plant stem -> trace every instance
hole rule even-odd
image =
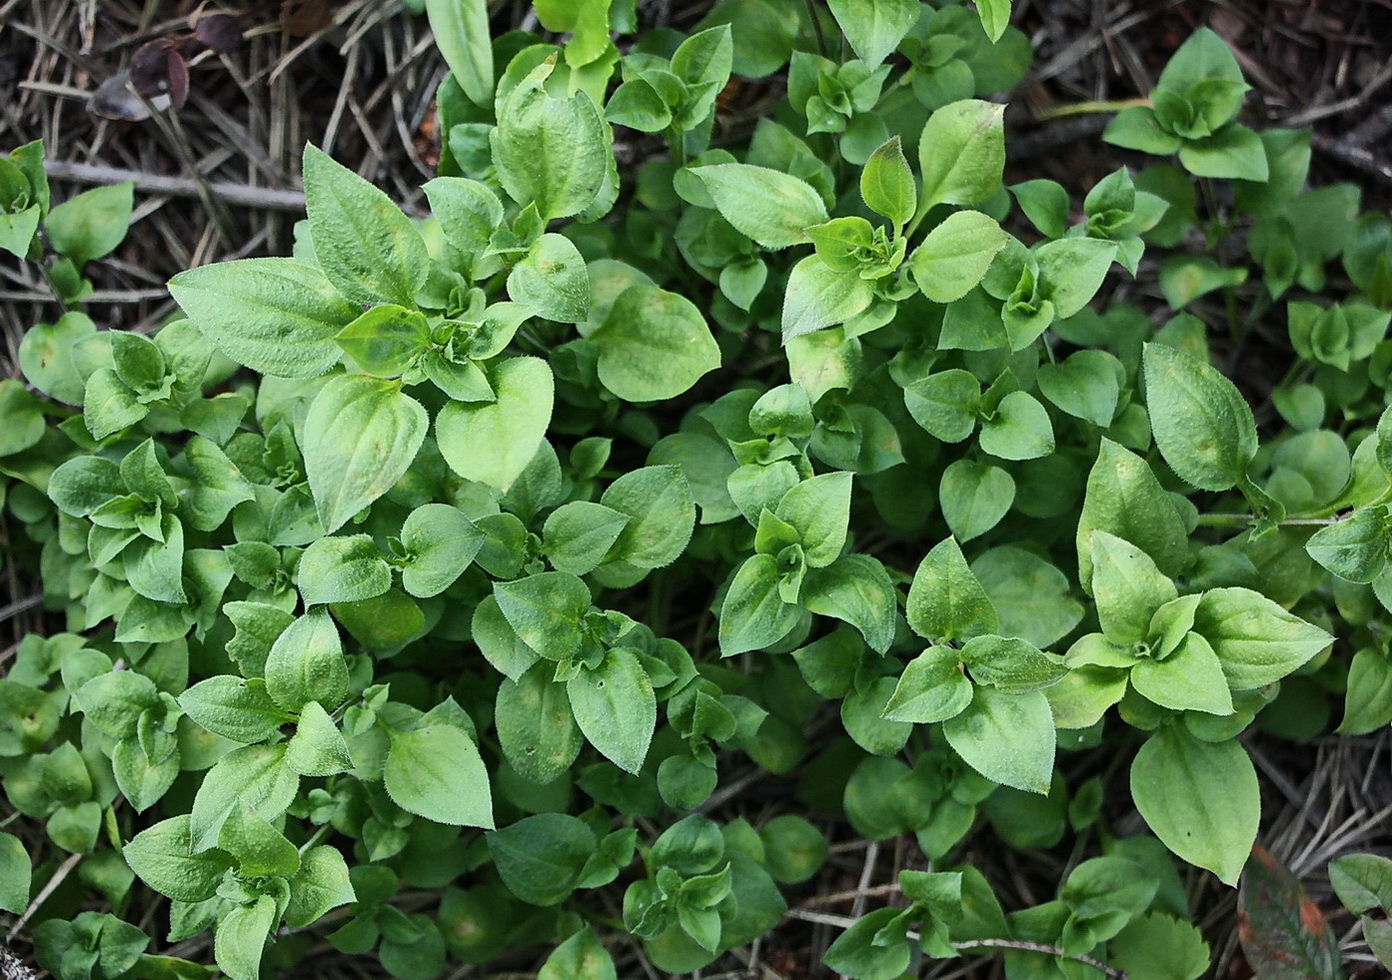
[[[826,38],[823,32],[819,15],[813,0],[805,0],[809,17],[812,23],[817,43],[818,50],[822,57],[828,57],[828,46]]]
[[[1238,514],[1217,513],[1213,514],[1203,514],[1198,517],[1198,526],[1220,526],[1243,527],[1256,523],[1258,519],[1250,514]],[[1277,522],[1277,526],[1328,526],[1342,522],[1344,518],[1332,517],[1330,518],[1290,518]]]
[[[1040,122],[1072,116],[1117,112],[1127,108],[1151,105],[1151,99],[1147,96],[1118,100],[1083,101],[1056,106],[1036,114],[1036,120]]]
[[[952,943],[953,948],[960,951],[972,948],[993,948],[1022,950],[1068,958],[1092,967],[1101,971],[1114,980],[1126,980],[1127,972],[1112,968],[1102,961],[1083,954],[1069,954],[1059,947],[1019,940],[999,939],[984,939]]]

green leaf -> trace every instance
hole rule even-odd
[[[348,771],[353,768],[353,762],[343,735],[323,707],[316,701],[309,701],[302,708],[295,733],[288,742],[285,759],[286,766],[305,776],[326,776]]]
[[[1185,169],[1196,176],[1217,179],[1241,179],[1264,182],[1270,177],[1266,151],[1259,136],[1250,128],[1234,123],[1225,126],[1210,137],[1185,142],[1179,149],[1179,159]]]
[[[612,958],[591,928],[583,928],[561,943],[550,955],[537,973],[537,980],[617,980],[616,970]]]
[[[1056,317],[1063,318],[1076,314],[1092,299],[1103,282],[1117,251],[1116,245],[1111,242],[1085,238],[1071,238],[1042,244],[1035,251],[1047,298],[1054,304]]]
[[[925,296],[934,302],[947,303],[960,299],[981,282],[995,257],[1007,243],[1009,237],[994,219],[975,211],[958,211],[950,215],[940,224],[933,228],[909,259],[908,267],[915,283]]]
[[[335,602],[348,602],[375,597],[390,589],[392,582],[391,568],[378,550],[370,534],[318,538],[303,552],[298,569],[298,584],[306,607]]]
[[[659,401],[681,395],[707,373],[721,366],[721,353],[699,309],[683,296],[650,285],[635,285],[624,290],[614,302],[603,322],[588,338],[598,346],[598,375],[607,390],[620,398],[634,402]]]
[[[995,632],[1000,627],[997,613],[981,584],[968,565],[955,538],[947,538],[933,548],[918,565],[908,596],[905,611],[909,626],[920,636],[933,641],[965,641],[974,637]]]
[[[1295,876],[1263,847],[1254,848],[1244,870],[1238,900],[1238,912],[1242,925],[1239,935],[1243,953],[1247,961],[1263,980],[1301,980],[1307,976],[1341,980],[1344,976],[1343,959],[1338,940],[1318,905],[1312,900]]]
[[[926,724],[944,721],[957,715],[969,705],[973,696],[972,684],[961,670],[961,663],[956,651],[946,646],[931,646],[906,666],[889,701],[885,704],[884,715],[889,720]]]
[[[896,593],[888,574],[879,560],[868,555],[848,554],[840,557],[828,566],[810,568],[805,579],[800,602],[806,610],[815,614],[834,617],[850,624],[860,632],[870,648],[880,653],[886,652],[893,640],[896,603]]]
[[[387,792],[397,805],[411,813],[450,826],[493,827],[492,800],[487,771],[474,743],[464,731],[449,725],[440,724],[393,735],[383,770]]]
[[[1126,370],[1112,354],[1098,350],[1080,350],[1058,364],[1041,364],[1037,381],[1041,393],[1062,411],[1102,428],[1110,427],[1116,412]]]
[[[120,244],[129,229],[133,208],[134,182],[128,182],[88,190],[53,208],[43,222],[51,249],[70,260],[78,268],[88,261],[106,256]]]
[[[567,691],[576,722],[588,741],[607,758],[625,771],[636,774],[643,766],[656,724],[656,700],[649,677],[632,651],[622,648],[608,650],[599,668],[587,668],[567,682]]]
[[[259,980],[260,964],[266,942],[276,922],[276,902],[270,895],[260,895],[252,904],[236,906],[227,911],[217,923],[215,934],[214,955],[218,968],[233,980]]]
[[[911,220],[917,208],[917,191],[915,179],[903,151],[900,137],[896,135],[873,152],[861,173],[860,190],[867,207],[887,218],[898,230]]]
[[[494,94],[494,74],[492,36],[490,31],[486,0],[424,0],[424,5],[436,44],[454,78],[471,102],[485,109],[492,107]]]
[[[1330,883],[1339,899],[1348,910],[1356,914],[1375,909],[1387,909],[1392,906],[1392,860],[1376,854],[1348,854],[1331,861],[1329,865],[1329,875]]]
[[[0,832],[0,908],[20,915],[28,908],[32,870],[29,855],[19,838],[7,833]]]
[[[726,657],[772,645],[792,630],[799,619],[799,606],[784,602],[779,592],[780,570],[776,559],[770,555],[754,554],[740,566],[728,588],[720,611],[719,640],[722,656]]]
[[[0,213],[0,247],[21,260],[27,258],[32,248],[42,215],[41,208],[36,204],[12,213]]]
[[[0,435],[0,456],[9,456],[31,448],[40,442],[47,428],[43,415],[43,403],[28,392],[23,383],[17,379],[6,379],[0,382],[0,416],[6,420],[7,427]]]
[[[696,130],[712,113],[718,96],[729,80],[734,55],[733,32],[728,25],[719,25],[699,31],[682,42],[672,54],[671,65],[672,71],[687,87],[688,98],[674,118],[674,125],[683,130]]]
[[[1043,689],[1057,683],[1067,672],[1059,656],[1042,652],[1023,639],[987,635],[974,637],[966,642],[958,653],[975,683],[1013,694],[1023,694]]]
[[[356,375],[343,375],[328,382],[314,398],[304,424],[303,451],[306,472],[319,518],[327,533],[332,533],[391,488],[406,473],[425,439],[428,421],[424,407],[401,391],[401,383]]]
[[[870,68],[878,67],[896,48],[918,19],[921,6],[914,0],[830,0],[829,6],[838,24],[858,57]]]
[[[1206,742],[1195,738],[1182,726],[1168,724],[1151,736],[1139,751],[1129,772],[1133,802],[1153,832],[1180,858],[1214,872],[1226,884],[1235,885],[1255,839],[1260,815],[1260,793],[1255,771],[1245,751],[1236,741]]]
[[[238,875],[245,877],[273,876],[289,877],[299,870],[300,860],[296,847],[281,833],[249,808],[235,806],[219,833],[219,848],[230,854],[237,862]]]
[[[1369,648],[1355,653],[1349,668],[1344,716],[1336,732],[1340,734],[1359,735],[1369,733],[1392,722],[1392,665],[1381,651]]]
[[[495,723],[500,743],[509,763],[524,778],[540,785],[550,783],[564,773],[574,761],[583,745],[583,736],[575,723],[565,685],[554,681],[554,667],[548,663],[540,663],[533,666],[515,680],[505,679],[499,687],[495,710]]]
[[[989,198],[1000,186],[1004,164],[1003,105],[976,100],[964,100],[947,105],[933,113],[923,131],[919,145],[920,170],[922,174],[922,198],[920,212],[942,203],[969,205]]]
[[[189,510],[189,521],[199,531],[214,531],[223,524],[234,507],[241,503],[255,499],[255,491],[240,470],[215,443],[201,436],[193,436],[187,443],[183,459],[192,471],[194,479],[186,491],[183,499]],[[161,472],[156,479],[164,477]]]
[[[426,318],[418,311],[385,304],[366,311],[337,334],[334,339],[349,355],[361,370],[376,377],[387,378],[399,377],[410,369],[430,347],[430,333]]]
[[[1252,413],[1236,386],[1210,366],[1172,347],[1158,344],[1146,344],[1143,365],[1147,406],[1156,443],[1168,464],[1181,479],[1201,489],[1218,490],[1230,489],[1245,478],[1248,466],[1257,449],[1257,435]]]
[[[570,240],[559,234],[548,233],[540,236],[507,276],[508,297],[541,318],[566,323],[577,323],[587,319],[591,300],[591,285],[583,256]]]
[[[1121,446],[1103,437],[1096,463],[1089,474],[1082,513],[1078,523],[1076,546],[1079,559],[1079,582],[1088,590],[1093,577],[1091,539],[1096,530],[1104,530],[1131,543],[1149,556],[1163,574],[1174,578],[1187,566],[1189,559],[1186,530],[1178,513],[1146,462]]]
[[[895,908],[880,908],[862,916],[833,942],[822,959],[827,967],[841,974],[863,980],[898,980],[910,964],[912,951],[907,939],[881,945],[874,942],[880,931],[901,915],[903,910]]]
[[[571,501],[558,508],[547,518],[543,531],[543,547],[547,557],[556,570],[584,576],[600,564],[630,519],[627,515],[605,505],[584,501]]]
[[[1032,552],[1011,546],[993,548],[979,557],[970,565],[1000,617],[999,626],[986,631],[1006,636],[1018,636],[1042,649],[1052,645],[1072,631],[1084,616],[1083,605],[1074,598],[1068,577],[1060,570]]]
[[[1246,588],[1217,588],[1205,593],[1196,611],[1193,629],[1209,642],[1221,662],[1230,687],[1236,691],[1252,690],[1282,679],[1329,646],[1334,639],[1323,630],[1299,618],[1265,596]]]
[[[774,514],[797,530],[809,566],[817,568],[826,566],[837,558],[845,544],[850,514],[852,474],[847,472],[831,472],[807,479],[792,488],[781,499]]]
[[[660,568],[670,564],[682,554],[691,538],[696,516],[695,501],[681,467],[672,465],[642,467],[624,474],[609,485],[601,496],[600,503],[630,518],[607,555],[607,560],[621,562],[640,569]]]
[[[1052,424],[1045,409],[1032,395],[1022,391],[1014,391],[1004,395],[991,418],[982,418],[979,445],[984,452],[1002,459],[1011,460],[1034,459],[1050,455],[1054,451],[1055,442]]]
[[[310,701],[316,701],[329,710],[337,708],[347,694],[348,672],[338,631],[326,608],[321,606],[304,613],[281,632],[271,647],[265,663],[266,689],[273,700],[287,711],[298,712]]]
[[[489,403],[466,403],[449,401],[436,417],[436,434],[441,453],[451,468],[460,476],[505,491],[517,480],[535,455],[551,421],[554,398],[554,379],[547,362],[531,357],[514,357],[489,365],[489,378],[496,394],[496,401]]]
[[[1196,980],[1208,970],[1211,959],[1210,949],[1197,927],[1159,912],[1152,912],[1132,921],[1109,944],[1110,960],[1115,966],[1127,970],[1130,976],[1145,976],[1147,971],[1154,971],[1168,980]]]
[[[486,834],[488,850],[503,882],[516,897],[531,904],[544,906],[555,905],[566,899],[578,884],[587,863],[597,850],[597,840],[587,824],[578,818],[560,813],[542,813],[522,819],[505,828]]]
[[[264,682],[230,675],[218,675],[194,685],[178,697],[179,705],[192,720],[210,732],[246,744],[265,741],[293,716],[280,709],[266,692]]]
[[[805,228],[826,222],[828,215],[822,198],[807,182],[795,176],[765,167],[734,163],[725,163],[692,168],[688,171],[700,178],[722,216],[739,231],[766,249],[775,250],[810,241]]]
[[[416,294],[425,283],[431,265],[423,239],[407,217],[375,186],[336,162],[312,144],[306,144],[303,162],[306,203],[315,257],[328,279],[347,300],[365,307],[386,303],[410,309],[416,306]]]
[[[829,267],[819,255],[814,254],[801,260],[794,266],[787,283],[782,312],[782,338],[785,345],[799,337],[849,320],[865,310],[873,300],[873,286],[854,271],[838,271]]]
[[[200,902],[213,897],[232,861],[224,852],[209,849],[197,854],[191,853],[190,816],[185,814],[155,824],[138,834],[123,847],[122,856],[131,869],[149,886],[165,896],[181,902]]]
[[[315,263],[290,258],[256,258],[216,264],[180,273],[169,281],[170,293],[202,333],[233,361],[273,377],[308,378],[320,375],[337,363],[343,354],[333,337],[363,312],[345,300]]]
[[[1131,669],[1130,682],[1136,692],[1156,704],[1177,711],[1198,711],[1221,716],[1232,715],[1234,707],[1221,664],[1209,643],[1200,635],[1190,632],[1164,660],[1142,659]]]
[[[205,775],[194,799],[188,828],[193,853],[200,853],[214,846],[223,824],[237,806],[249,806],[266,821],[275,820],[291,806],[299,785],[299,775],[284,764],[286,744],[250,745],[238,747],[222,757]]]
[[[328,845],[318,845],[310,848],[302,855],[299,869],[290,880],[290,898],[285,911],[285,923],[292,928],[303,928],[311,924],[332,909],[357,900],[345,860],[337,849]]]
[[[943,733],[947,741],[972,768],[993,781],[1019,789],[1040,794],[1048,793],[1053,773],[1055,734],[1051,709],[1043,693],[1039,691],[1016,695],[988,687],[976,687],[970,705],[959,714],[943,723]]]
[[[1389,536],[1386,509],[1381,506],[1356,509],[1349,518],[1320,529],[1306,543],[1306,552],[1320,565],[1343,580],[1364,584],[1371,583],[1385,569],[1392,540]]]
[[[862,688],[852,690],[841,703],[841,721],[847,733],[858,746],[875,755],[890,757],[902,751],[912,731],[912,724],[887,718],[887,706],[896,688],[896,681],[890,677],[880,677]]]
[[[128,669],[98,675],[90,679],[74,693],[73,699],[89,721],[104,733],[115,738],[127,738],[134,735],[141,714],[158,703],[158,693],[154,684],[149,678]]]
[[[1091,535],[1091,570],[1090,590],[1096,600],[1098,616],[1103,632],[1112,643],[1120,645],[1135,644],[1147,638],[1155,611],[1178,596],[1174,583],[1160,571],[1150,557],[1134,545],[1100,528]]]
[[[94,439],[104,439],[141,420],[149,413],[149,407],[138,400],[137,394],[120,380],[113,369],[103,368],[93,373],[87,382],[83,400],[83,415],[84,423]]]
[[[967,459],[959,459],[948,466],[943,474],[939,489],[939,504],[944,518],[956,538],[962,541],[969,541],[996,526],[1009,510],[1014,500],[1016,487],[1013,478],[1001,468]]]
[[[514,581],[494,583],[494,595],[503,614],[520,639],[543,657],[558,661],[566,659],[579,649],[582,637],[582,620],[591,607],[591,594],[584,582],[574,575],[557,571],[537,573]]]
[[[977,11],[983,27],[993,44],[1000,41],[1008,27],[1011,14],[1011,0],[983,0],[977,6]]]
[[[505,223],[504,209],[496,193],[486,185],[478,181],[459,177],[438,177],[425,183],[422,187],[430,203],[432,213],[438,220],[449,243],[462,252],[471,255],[485,251],[495,231]]]
[[[483,545],[484,535],[458,508],[439,503],[428,503],[414,509],[403,524],[400,538],[402,550],[407,563],[402,570],[402,585],[408,593],[419,598],[427,598],[438,594],[453,584],[473,560]]]
[[[555,68],[554,58],[546,60],[511,91],[497,111],[499,122],[490,135],[492,155],[502,187],[520,205],[534,204],[543,220],[580,214],[594,202],[604,185],[611,154],[611,137],[597,107],[582,90],[563,100],[551,96],[543,84]]]
[[[975,428],[982,395],[980,383],[971,373],[962,369],[950,369],[916,379],[903,389],[905,404],[914,420],[933,436],[945,442],[959,442],[969,437]]]

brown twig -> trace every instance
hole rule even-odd
[[[190,178],[159,175],[109,166],[54,160],[47,160],[44,168],[51,178],[87,184],[112,184],[131,180],[142,192],[180,197],[197,198],[201,195],[198,183]],[[304,212],[305,198],[303,191],[267,188],[223,182],[209,182],[208,189],[216,197],[230,204],[253,208]]]

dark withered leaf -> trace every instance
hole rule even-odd
[[[218,14],[203,18],[194,26],[194,38],[202,45],[216,52],[223,53],[234,51],[242,44],[243,38],[242,28],[237,18],[227,14]]]

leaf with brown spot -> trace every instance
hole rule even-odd
[[[1257,845],[1245,867],[1239,893],[1239,938],[1246,957],[1255,974],[1263,980],[1345,980],[1337,942],[1321,910],[1308,896],[1297,878],[1264,849]]]

